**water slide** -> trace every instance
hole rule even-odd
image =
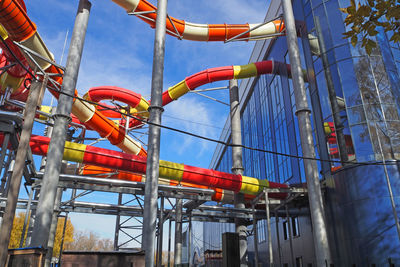
[[[62,85],[62,70],[51,63],[55,60],[38,33],[35,25],[29,18],[22,0],[2,0],[0,4],[0,22],[4,28],[0,30],[0,34],[3,40],[0,45],[4,53],[0,67],[14,64],[0,80],[2,90],[13,88],[11,95],[17,97],[26,94],[30,76],[37,63],[43,71],[49,74],[56,83]],[[118,155],[120,167],[114,164],[110,166],[104,163],[103,167],[110,168],[116,168],[124,170],[125,166],[136,168],[143,173],[146,153],[142,146],[125,133],[125,127],[120,124],[115,123],[107,117],[111,111],[106,114],[98,109],[96,105],[80,99],[76,91],[73,105],[72,112],[80,121],[125,152],[104,151],[100,148],[95,148],[73,143],[67,144],[72,147],[66,155],[72,155],[71,151],[76,151],[77,155],[65,159],[91,164],[91,160],[83,162],[92,156],[97,160],[101,159],[106,162]],[[286,185],[271,184],[264,180],[214,171],[170,162],[162,161],[160,165],[160,172],[167,178],[178,181],[214,187],[254,195],[266,186],[287,187]],[[167,22],[168,31],[175,30],[185,39],[203,41],[224,41],[234,36],[261,38],[267,35],[282,31],[283,24],[281,21],[264,24],[254,24],[232,25],[225,24],[217,25],[195,24],[182,21],[173,18]],[[276,73],[282,63],[270,61],[264,61],[241,66],[220,67],[206,70],[192,75],[163,93],[163,106],[177,99],[187,92],[207,83],[221,80],[240,79],[268,73]],[[117,88],[101,87],[92,89],[83,97],[88,100],[97,101],[117,98],[121,101],[126,103],[137,113],[145,118],[149,103],[141,96],[130,91]],[[135,1],[131,0],[123,1],[116,1],[129,12],[141,12],[141,18],[153,25],[150,19],[155,20],[155,7],[146,1]],[[30,58],[15,45],[14,40],[40,55],[43,59],[34,55]],[[134,164],[124,159],[138,155],[141,160],[133,160]],[[52,94],[58,97],[58,91],[50,90]],[[290,67],[286,66],[287,72],[290,76]],[[47,87],[54,88],[54,85],[49,83]]]
[[[159,166],[159,171],[160,183],[175,185],[180,184],[187,186],[197,186],[214,189],[216,193],[212,199],[216,201],[225,201],[224,196],[227,191],[240,192],[251,196],[255,196],[265,188],[287,188],[287,185],[268,181],[269,180],[259,179],[238,174],[233,174],[166,161],[160,159]],[[118,176],[114,178],[140,182],[145,182],[143,175],[146,173],[146,164],[147,158],[140,156],[92,146],[66,141],[64,147],[63,160],[84,164],[89,166],[85,174],[95,174],[117,170],[122,171]],[[30,146],[33,154],[42,156],[46,156],[51,138],[40,136],[32,135],[30,142]],[[287,194],[275,194],[275,197],[283,197]],[[0,136],[1,142],[4,136]]]

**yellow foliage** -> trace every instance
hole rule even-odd
[[[20,244],[21,236],[23,228],[23,226],[25,218],[25,213],[21,212],[14,217],[13,226],[10,238],[9,247],[11,249],[15,248],[19,248]],[[26,234],[26,233],[25,232],[24,242],[25,244]]]
[[[15,216],[12,230],[10,238],[9,248],[20,248],[20,241],[24,223],[25,217],[25,213],[21,212]],[[58,257],[60,250],[63,229],[65,218],[59,218],[57,224],[57,228],[54,242],[53,255],[54,257]],[[65,232],[63,248],[74,241],[74,228],[69,218],[67,221]],[[27,231],[25,231],[24,243],[23,246],[26,246],[25,242],[26,238]],[[27,223],[29,224],[29,219]],[[30,226],[28,225],[27,228]]]
[[[65,218],[61,218],[58,220],[56,233],[54,242],[53,255],[54,257],[58,257],[59,253],[60,253],[60,249],[64,224]],[[73,242],[74,240],[74,228],[70,220],[71,219],[68,219],[66,225],[64,238],[63,249],[69,244]]]

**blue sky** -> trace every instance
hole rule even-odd
[[[144,22],[133,16],[128,16],[124,10],[111,1],[93,1],[77,88],[82,96],[91,86],[112,85],[129,89],[142,94],[149,99],[150,93],[154,31]],[[164,81],[164,90],[192,74],[212,67],[247,64],[254,42],[212,43],[181,41],[167,35],[166,42]],[[177,18],[196,23],[262,23],[268,7],[268,2],[263,0],[205,0],[201,1],[189,0],[177,0],[168,2],[168,14]],[[162,124],[217,139],[221,132],[229,111],[228,107],[194,94],[189,94],[165,107]],[[28,14],[36,24],[38,31],[58,62],[61,58],[65,36],[69,32],[67,46],[62,64],[65,65],[69,41],[72,31],[78,1],[55,1],[31,0],[26,2]],[[161,159],[202,167],[208,167],[216,144],[166,130],[162,130],[161,145]],[[95,217],[91,215],[72,215],[74,226],[81,230],[90,229],[106,237],[113,237],[115,217]],[[228,103],[229,97],[228,91],[220,91],[207,94]],[[103,194],[96,196],[96,200],[105,201],[115,197]],[[220,86],[226,86],[228,82],[219,82],[201,87],[206,88]],[[45,96],[45,104],[50,104],[50,94]],[[102,146],[113,149],[106,142]],[[94,196],[88,200],[93,201]],[[96,225],[92,223],[96,219]],[[90,134],[96,136],[95,132]]]

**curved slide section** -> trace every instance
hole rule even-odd
[[[188,40],[197,41],[226,41],[232,38],[237,37],[241,39],[254,40],[265,38],[269,35],[283,32],[285,28],[282,20],[276,20],[268,23],[250,24],[201,24],[193,23],[171,17],[166,22],[167,33],[176,37]],[[155,28],[156,14],[157,8],[146,0],[111,0],[123,8],[129,13],[133,13],[152,27]]]
[[[195,41],[227,41],[232,39],[248,41],[249,40],[259,40],[269,38],[275,34],[284,33],[285,29],[284,21],[280,19],[265,23],[248,24],[203,24],[193,23],[171,17],[168,17],[166,21],[166,32],[170,35],[177,37],[177,38]],[[146,0],[111,0],[121,7],[125,9],[127,13],[133,13],[139,18],[147,23],[153,28],[155,28],[156,14],[156,7]],[[319,55],[319,44],[317,38],[310,33],[308,36],[311,50],[314,54]]]
[[[193,90],[205,84],[217,81],[235,79],[241,79],[253,77],[264,74],[280,74],[285,69],[285,74],[291,77],[291,70],[290,65],[284,63],[271,60],[243,65],[227,66],[212,68],[193,74],[175,85],[168,88],[162,95],[162,104],[163,106],[168,104],[174,100],[176,100],[188,92]],[[103,100],[116,100],[125,103],[131,108],[130,113],[146,118],[148,117],[148,111],[149,103],[142,96],[127,89],[113,86],[103,86],[99,87],[90,88],[83,98],[95,102],[99,102]],[[121,113],[110,110],[104,110],[108,117],[117,118],[121,117]],[[129,125],[133,125],[132,121]]]
[[[23,45],[36,52],[50,61],[54,61],[53,55],[48,50],[36,29],[35,24],[30,20],[23,7],[15,0],[4,0],[0,2],[0,22],[8,33],[10,40],[19,42]],[[78,99],[74,99],[72,109],[72,113],[79,118],[79,120],[87,125],[92,129],[98,132],[100,136],[109,140],[111,144],[115,145],[124,151],[132,154],[145,156],[146,152],[139,143],[135,141],[129,136],[125,134],[125,128],[113,122],[98,111],[94,105],[82,101]],[[34,59],[44,71],[50,74],[61,74],[61,71],[46,61],[39,58],[40,57],[33,56]],[[55,77],[56,82],[62,85],[62,77]],[[37,66],[30,60],[29,64],[33,70]],[[57,98],[58,92],[51,91]],[[77,92],[74,93],[78,96]]]

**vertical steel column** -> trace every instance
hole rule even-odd
[[[315,160],[315,152],[310,117],[311,112],[308,106],[306,93],[301,66],[294,16],[291,0],[282,0],[282,3],[286,33],[287,42],[291,67],[292,79],[294,90],[296,106],[296,113],[298,120],[302,150],[304,158],[304,167],[306,175],[308,192],[313,230],[314,245],[316,258],[316,262],[317,266],[323,266],[331,261],[324,211],[317,164]]]
[[[7,161],[4,165],[4,172],[1,181],[2,181],[0,191],[3,197],[7,197],[7,195],[9,184],[7,181],[8,181],[11,174],[12,174],[12,169],[14,164],[15,152],[14,154],[11,150],[7,159]]]
[[[31,246],[31,241],[32,237],[33,227],[35,221],[36,215],[36,206],[35,208],[31,208],[31,211],[29,220],[29,224],[27,232],[27,235],[25,243],[27,247]],[[35,188],[31,190],[35,190],[34,193],[33,200],[37,201],[39,197],[39,192],[40,190],[36,188]]]
[[[69,95],[74,95],[81,59],[89,16],[91,4],[88,0],[80,0],[75,22],[65,71],[61,90],[68,95],[60,94],[56,113],[54,116],[54,126],[48,152],[47,162],[42,182],[41,192],[37,209],[36,217],[32,239],[32,246],[39,246],[46,247],[49,236],[49,230],[51,223],[51,217],[54,206],[61,167],[64,145],[66,138],[68,124],[71,120],[70,116],[73,100]]]
[[[159,166],[160,140],[160,129],[161,119],[161,115],[163,111],[162,104],[163,73],[164,67],[165,40],[166,26],[167,0],[158,0],[157,7],[157,13],[154,46],[151,92],[151,104],[149,108],[149,127],[147,164],[145,190],[143,224],[143,230],[142,247],[145,251],[146,267],[154,267],[154,243],[156,227],[157,213],[158,186]]]
[[[269,194],[267,190],[268,189],[264,189],[265,195],[266,214],[267,218],[267,223],[268,239],[268,243],[269,261],[269,266],[272,267],[273,265],[273,257],[272,242],[272,238],[270,221],[270,217],[269,198]]]
[[[280,243],[279,226],[279,218],[276,210],[275,213],[275,222],[276,232],[277,240],[278,252],[279,262],[279,266],[282,266],[282,260],[281,247]]]
[[[25,233],[27,229],[28,223],[30,217],[31,207],[33,196],[34,190],[32,187],[31,190],[29,194],[29,197],[26,209],[24,221],[23,227],[21,235],[20,243],[19,247],[21,248],[25,246],[24,245]],[[27,243],[26,244],[27,246]]]
[[[156,266],[159,267],[162,265],[163,238],[163,233],[164,215],[164,197],[161,197],[160,204],[160,210],[158,226],[157,250],[157,259]]]
[[[290,250],[291,254],[292,266],[296,265],[295,264],[295,260],[293,247],[292,238],[293,238],[292,233],[293,225],[292,227],[291,217],[290,219],[288,210],[287,205],[285,205],[286,217],[287,227],[289,238]],[[325,266],[323,265],[316,265],[319,266]]]
[[[237,174],[243,175],[244,170],[242,163],[242,150],[241,145],[242,145],[240,113],[238,86],[237,80],[229,80],[230,98],[230,108],[231,128],[232,150],[232,173]],[[239,235],[240,266],[242,267],[247,266],[247,233],[246,235],[247,228],[245,220],[237,218],[235,218],[235,223],[236,231]],[[235,193],[234,198],[234,202],[235,208],[245,208],[244,199],[244,194],[240,193]]]
[[[170,217],[169,219],[169,225],[168,240],[168,249],[167,262],[167,266],[170,267],[170,261],[171,245],[171,232],[172,222]]]
[[[254,236],[253,240],[255,256],[255,266],[258,267],[259,265],[259,260],[258,243],[258,238],[257,221],[255,207],[254,203],[252,206],[253,224],[253,232]]]
[[[5,133],[4,136],[3,143],[1,148],[0,163],[0,174],[4,166],[4,173],[8,172],[7,171],[5,167],[6,167],[6,164],[2,164],[5,162],[4,161],[8,147],[10,137],[10,133]],[[0,189],[0,190],[1,195],[4,191],[6,180],[7,179],[3,179],[7,176],[3,176],[5,177],[1,180]]]
[[[0,230],[0,242],[1,246],[0,251],[0,266],[4,266],[6,262],[8,254],[8,247],[18,199],[19,191],[26,159],[27,153],[30,148],[29,143],[31,136],[35,116],[37,107],[41,92],[42,92],[41,87],[46,85],[42,83],[35,81],[31,85],[28,99],[26,104],[24,118],[24,122],[22,126],[22,131],[17,151],[12,175],[7,184],[9,184],[9,188],[7,196],[7,201]]]
[[[325,44],[320,24],[319,18],[317,15],[315,18],[315,26],[317,33],[319,46],[320,46],[321,59],[323,64],[325,77],[332,111],[332,115],[336,133],[339,152],[339,155],[343,166],[348,165],[349,161],[346,147],[345,135],[344,137],[343,131],[344,127],[340,115],[340,109],[337,101],[337,97],[332,76],[330,69],[328,57],[327,57]]]
[[[182,211],[183,203],[182,199],[176,199],[175,212],[175,238],[174,259],[174,266],[176,266],[180,267],[182,263]]]
[[[50,267],[52,256],[53,254],[54,244],[58,222],[59,208],[61,201],[63,190],[62,188],[58,188],[57,191],[56,198],[52,214],[52,219],[50,227],[49,236],[47,246],[47,251],[45,261],[45,267]]]
[[[120,222],[120,215],[118,214],[116,218],[116,222],[114,238],[114,250],[117,251],[119,250],[119,245],[118,247],[119,240]],[[118,205],[119,207],[122,203],[122,193],[119,193],[118,198]]]
[[[191,256],[192,252],[191,254],[192,244],[192,217],[190,213],[189,215],[189,223],[188,240],[188,258],[189,264],[188,262],[189,267],[190,267],[194,266],[192,265]]]

